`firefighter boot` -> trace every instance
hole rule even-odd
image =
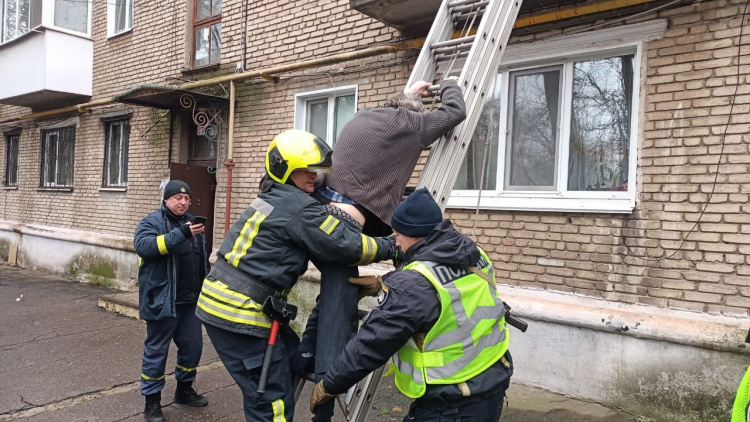
[[[202,407],[207,405],[208,403],[207,399],[203,396],[198,394],[192,386],[192,382],[179,382],[178,380],[176,391],[175,389],[174,403],[182,404],[194,407]]]
[[[153,394],[145,396],[145,402],[144,417],[147,422],[164,422],[163,414],[161,408],[160,402],[161,396],[160,392]]]

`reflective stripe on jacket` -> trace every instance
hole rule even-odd
[[[281,293],[289,291],[306,270],[311,256],[323,261],[345,265],[365,265],[371,262],[391,258],[394,248],[392,240],[368,237],[362,234],[361,230],[328,214],[323,206],[303,191],[291,185],[274,183],[270,190],[260,193],[230,229],[217,254],[217,259],[222,259],[253,280]],[[198,304],[197,316],[204,322],[235,332],[266,337],[270,322],[260,311],[262,304],[229,286],[229,281],[221,280],[213,271],[205,278]]]
[[[483,372],[501,358],[508,349],[509,335],[504,319],[505,309],[494,284],[495,280],[491,262],[485,253],[480,250],[482,258],[477,266],[492,282],[468,270],[457,269],[426,261],[413,262],[403,269],[418,272],[430,281],[437,291],[441,305],[440,317],[433,327],[427,332],[421,345],[413,338],[393,356],[393,368],[395,372],[395,383],[401,392],[411,398],[424,396],[427,384],[459,384]]]

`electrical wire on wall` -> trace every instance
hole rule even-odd
[[[737,97],[738,88],[740,84],[741,68],[741,49],[743,45],[742,40],[746,23],[747,12],[750,5],[750,0],[744,6],[740,23],[740,31],[737,48],[736,62],[736,78],[734,91],[731,98],[729,113],[722,135],[721,146],[719,156],[717,161],[715,174],[710,193],[695,223],[683,238],[677,249],[667,256],[660,258],[651,258],[641,255],[635,253],[626,242],[626,237],[623,232],[627,224],[630,219],[626,218],[624,219],[620,235],[622,245],[626,248],[628,255],[651,262],[658,262],[671,258],[682,250],[690,235],[694,232],[704,215],[714,195],[717,184],[723,158],[726,141],[726,134],[732,118]]]

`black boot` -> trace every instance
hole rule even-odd
[[[161,408],[160,399],[161,401],[161,396],[160,392],[153,394],[145,396],[145,402],[144,417],[147,422],[164,422],[163,414]]]
[[[193,388],[191,382],[178,382],[175,392],[174,401],[175,403],[182,404],[194,407],[202,407],[207,405],[208,403],[207,399],[203,396],[199,395]]]

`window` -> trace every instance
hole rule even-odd
[[[132,29],[133,25],[133,0],[112,0],[107,2],[107,23],[108,27],[107,31],[108,37],[110,37],[124,33]]]
[[[128,150],[130,129],[129,120],[108,121],[106,124],[105,137],[104,168],[103,183],[103,187],[123,187],[127,186]]]
[[[30,27],[30,0],[0,0],[0,16],[2,16],[2,21],[0,25],[0,42],[4,42],[9,41],[29,31]]]
[[[193,39],[193,67],[199,67],[211,65],[219,63],[221,50],[221,10],[222,4],[221,0],[194,0]]]
[[[18,187],[18,168],[19,148],[20,134],[6,135],[5,173],[4,182],[4,186],[9,187]]]
[[[346,123],[351,119],[356,111],[356,86],[347,86],[349,87],[336,88],[297,95],[295,110],[295,127],[313,133],[328,143],[333,146]]]
[[[53,18],[54,26],[76,32],[85,34],[89,34],[89,1],[83,0],[54,0],[54,16]]]
[[[42,130],[42,154],[40,187],[47,187],[56,188],[61,187],[68,188],[72,188],[73,184],[74,147],[75,143],[75,127],[66,127],[66,128]]]
[[[490,94],[486,96],[485,103],[448,205],[452,207],[476,207],[499,209],[555,211],[630,212],[635,204],[634,179],[636,166],[639,63],[642,40],[654,34],[663,33],[665,21],[654,21],[613,29],[610,33],[599,31],[540,43],[508,47]],[[481,198],[478,191],[483,180]]]

